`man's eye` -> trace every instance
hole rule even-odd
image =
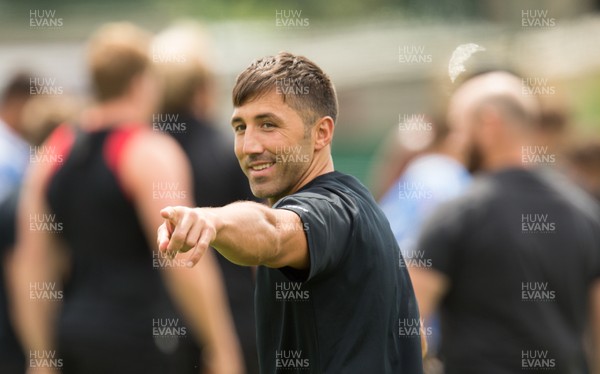
[[[275,127],[275,125],[269,122],[264,122],[262,125],[263,128],[271,128]]]
[[[246,129],[246,125],[238,125],[234,127],[234,131],[237,133],[238,132],[244,131]]]

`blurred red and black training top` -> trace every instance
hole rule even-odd
[[[118,170],[124,150],[130,139],[146,129],[138,124],[94,132],[75,131],[63,126],[56,130],[49,142],[49,147],[62,156],[55,165],[55,169],[47,185],[47,199],[55,221],[62,223],[63,230],[55,235],[65,244],[71,259],[64,286],[64,300],[58,324],[57,335],[60,356],[64,361],[63,372],[98,373],[146,373],[197,372],[199,355],[189,328],[186,340],[165,336],[156,336],[153,328],[167,321],[182,327],[183,320],[174,306],[161,277],[160,270],[153,266],[153,245],[147,240],[134,204],[119,182]]]

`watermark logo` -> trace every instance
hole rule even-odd
[[[433,198],[433,194],[431,190],[428,189],[424,183],[420,182],[400,182],[398,185],[398,192],[400,200],[429,200]]]
[[[34,213],[29,215],[29,225],[30,231],[46,232],[53,233],[59,233],[63,231],[63,223],[56,220],[56,214],[46,213]]]
[[[551,370],[556,369],[556,360],[550,357],[548,350],[521,350],[521,366],[523,370]]]
[[[531,234],[547,234],[554,233],[556,229],[556,223],[549,220],[549,214],[525,213],[521,215],[521,225],[522,233]]]
[[[310,361],[308,358],[304,358],[301,350],[277,350],[275,353],[275,360],[277,370],[310,370]]]
[[[403,46],[399,46],[399,62],[402,64],[409,64],[428,63],[432,63],[432,55],[425,52],[425,46],[409,45],[405,45]]]
[[[299,231],[304,231],[308,232],[309,230],[309,222],[296,221],[292,221],[282,220],[278,217],[276,217],[276,224],[275,226],[277,230],[288,231],[288,232]]]
[[[275,299],[282,301],[309,301],[310,297],[309,291],[302,289],[302,282],[297,282],[286,281],[282,282],[275,282]]]
[[[152,125],[153,131],[168,133],[185,133],[187,130],[187,123],[179,119],[179,114],[161,113],[154,113],[152,117]]]
[[[411,150],[421,150],[433,141],[435,135],[433,131],[433,124],[426,115],[417,113],[413,114],[404,114],[400,113],[398,121],[398,129],[400,137],[400,140],[404,147]]]
[[[277,78],[275,84],[275,89],[277,94],[288,95],[307,95],[310,93],[309,86],[302,84],[301,78]]]
[[[424,327],[425,325],[423,320],[418,318],[400,318],[399,321],[399,335],[405,337],[422,336],[420,335],[428,336],[432,335],[433,331],[432,327]]]
[[[159,64],[162,63],[173,63],[182,64],[187,63],[188,59],[185,53],[182,53],[167,45],[157,45],[152,45],[152,61]]]
[[[158,337],[165,337],[169,338],[178,337],[187,337],[187,328],[181,322],[179,318],[156,318],[152,320],[152,330],[153,336]]]
[[[432,260],[429,258],[425,258],[425,252],[421,250],[410,250],[412,251],[407,251],[405,255],[400,254],[399,264],[401,268],[407,268],[411,267],[418,268],[432,268]]]
[[[42,163],[61,164],[65,161],[63,155],[57,152],[56,146],[42,145],[40,146],[30,146],[29,153],[29,162],[32,164]]]
[[[557,23],[555,18],[549,16],[549,11],[546,9],[532,9],[528,10],[524,9],[521,12],[521,26],[524,28],[550,28],[555,27]]]
[[[31,28],[57,28],[63,26],[63,18],[57,17],[56,10],[42,9],[29,9],[29,24]]]
[[[58,357],[55,350],[29,350],[29,367],[32,369],[58,369],[58,370],[63,368],[63,359]]]
[[[522,94],[525,95],[551,96],[556,94],[556,87],[550,84],[548,78],[534,77],[528,78],[522,78]]]
[[[177,268],[181,267],[182,268],[186,267],[187,260],[179,258],[170,258],[164,253],[158,250],[154,250],[152,254],[152,263],[154,269],[169,268]]]
[[[181,189],[179,182],[168,182],[154,181],[152,184],[152,198],[156,200],[161,199],[186,199],[188,195],[186,190]]]
[[[310,155],[304,152],[303,151],[303,147],[299,145],[292,146],[277,146],[275,151],[276,155],[276,163],[310,163]]]
[[[556,295],[556,291],[549,289],[548,282],[522,282],[521,287],[521,297],[522,301],[555,301]]]
[[[29,80],[30,84],[29,87],[29,91],[30,95],[61,95],[65,92],[63,86],[59,85],[55,77],[30,77]]]
[[[302,16],[302,10],[275,10],[275,23],[276,27],[301,28],[310,27],[310,22],[308,18]]]
[[[30,282],[29,287],[29,295],[31,300],[52,300],[57,301],[63,299],[63,291],[58,288],[56,282]]]
[[[399,131],[419,131],[428,132],[432,131],[433,127],[432,123],[425,114],[399,114],[399,120],[398,127]]]
[[[550,152],[548,146],[521,146],[521,158],[522,164],[526,165],[547,166],[553,166],[556,162],[556,155]]]

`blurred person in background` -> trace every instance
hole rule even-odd
[[[160,111],[153,122],[154,129],[165,132],[174,137],[188,156],[192,169],[194,197],[198,207],[217,207],[241,200],[255,200],[250,189],[248,181],[241,169],[233,151],[233,139],[217,127],[213,118],[215,91],[215,79],[211,63],[214,59],[209,37],[199,24],[186,22],[165,30],[155,37],[153,44],[154,59],[157,63],[158,70],[164,83]],[[246,372],[252,374],[258,373],[258,365],[254,311],[254,277],[252,268],[240,266],[227,261],[221,254],[215,251],[226,287],[229,303],[244,357]]]
[[[450,133],[444,121],[434,120],[428,116],[419,114],[409,116],[398,126],[399,136],[407,139],[403,141],[416,147],[419,143],[421,151],[409,161],[405,169],[379,202],[390,223],[392,230],[405,260],[400,266],[415,267],[425,267],[430,265],[415,248],[415,244],[424,222],[440,204],[463,193],[471,179],[469,172],[462,164],[465,145],[461,137],[455,136],[455,132]],[[439,348],[440,331],[438,318],[432,315],[424,324],[422,332],[426,334],[428,345],[428,356],[424,362],[425,372],[430,373],[437,372],[439,364],[435,357]]]
[[[35,163],[27,176],[19,206],[17,240],[13,277],[14,320],[27,355],[28,371],[37,373],[59,369],[64,373],[242,373],[239,349],[227,307],[216,262],[210,255],[195,269],[188,269],[152,250],[151,243],[161,219],[155,218],[164,204],[192,205],[190,171],[184,154],[173,140],[150,130],[147,121],[158,100],[158,87],[148,52],[151,38],[145,33],[128,23],[104,25],[89,41],[88,58],[92,84],[97,104],[82,117],[80,129],[61,125],[35,153]],[[179,184],[179,193],[162,193],[160,186]],[[200,368],[200,346],[206,367]]]
[[[29,145],[25,137],[25,133],[23,125],[23,109],[32,97],[31,92],[30,74],[23,72],[14,75],[9,81],[1,95],[0,100],[0,201],[4,200],[11,192],[15,187],[19,186],[26,170],[29,160]]]
[[[33,97],[30,92],[32,86],[30,80],[31,74],[23,72],[14,75],[10,78],[0,97],[0,373],[23,373],[25,369],[24,364],[25,358],[16,338],[9,316],[9,306],[6,293],[8,285],[7,275],[10,268],[10,261],[14,244],[14,219],[16,203],[20,186],[29,162],[30,145],[27,140],[23,123],[24,109],[27,104]]]
[[[458,143],[456,137],[450,135],[447,127],[441,120],[433,121],[430,117],[417,115],[400,124],[403,128],[400,136],[413,137],[412,133],[420,133],[428,138],[423,142],[422,151],[409,161],[405,169],[396,180],[379,202],[390,223],[395,237],[406,260],[410,259],[415,249],[415,242],[423,222],[440,203],[457,196],[465,190],[471,179],[468,171],[462,164],[462,145]]]
[[[0,251],[3,265],[0,269],[0,319],[2,326],[0,330],[0,373],[25,373],[25,357],[15,335],[14,330],[9,318],[9,306],[5,290],[11,286],[4,283],[10,280],[9,273],[12,267],[11,262],[16,236],[16,216],[21,184],[13,188],[12,192],[0,203]],[[39,95],[32,98],[23,108],[22,124],[23,134],[31,146],[40,146],[51,131],[65,121],[72,119],[76,108],[71,98],[55,97],[44,95]]]
[[[590,317],[596,343],[600,337],[600,212],[589,196],[550,168],[536,168],[536,163],[530,163],[528,148],[535,140],[534,128],[540,112],[537,99],[523,94],[521,81],[517,76],[504,72],[490,72],[473,77],[461,85],[451,98],[448,115],[452,127],[460,130],[468,144],[468,167],[482,173],[463,196],[442,206],[424,226],[416,248],[431,262],[431,267],[412,267],[411,274],[421,312],[426,317],[439,308],[442,327],[441,353],[447,374],[538,372],[571,373],[588,373],[589,369],[583,349],[583,333]],[[596,344],[592,356],[600,359],[600,345]]]

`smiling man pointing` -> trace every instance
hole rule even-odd
[[[270,207],[252,202],[240,202],[217,208],[166,207],[161,213],[166,222],[158,229],[158,248],[170,254],[191,251],[190,266],[196,263],[211,245],[233,263],[250,266],[258,265],[256,299],[259,362],[262,373],[291,372],[332,373],[422,373],[420,329],[410,330],[401,327],[421,324],[410,278],[387,220],[366,188],[355,178],[335,171],[331,155],[331,144],[337,112],[337,97],[331,81],[316,64],[301,56],[281,53],[254,62],[238,76],[233,92],[234,111],[231,124],[235,133],[235,153],[255,195],[268,200]]]

